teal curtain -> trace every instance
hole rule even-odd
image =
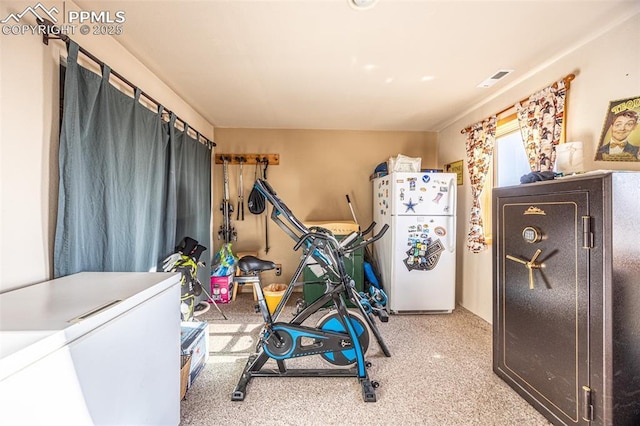
[[[140,91],[136,89],[134,99],[121,92],[109,83],[110,68],[105,65],[101,77],[77,64],[79,46],[70,41],[65,78],[63,114],[61,128],[59,156],[59,187],[58,210],[54,254],[54,276],[59,277],[82,271],[154,271],[164,258],[175,250],[178,222],[178,190],[176,140],[171,138],[169,124],[162,121],[162,106],[157,112],[151,111],[139,102]],[[210,208],[202,212],[210,218]]]
[[[207,147],[189,135],[189,125],[185,122],[183,131],[179,131],[175,126],[176,115],[172,114],[170,119],[169,128],[171,140],[175,141],[175,162],[177,194],[177,218],[175,238],[177,242],[187,236],[191,237],[207,248],[200,259],[209,265],[208,259],[212,257],[212,249],[210,232],[211,210],[211,150]],[[208,288],[210,269],[199,267],[198,272],[198,280]]]

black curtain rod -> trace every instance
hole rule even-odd
[[[45,27],[43,34],[43,43],[47,46],[49,40],[55,39],[62,40],[68,46],[72,40],[69,36],[58,31],[54,31],[52,36],[50,29],[55,26],[52,22],[45,19],[37,19],[38,24]],[[158,106],[163,105],[157,101],[116,71],[112,69],[110,74],[115,76],[135,91],[136,89],[140,90],[141,95]],[[105,64],[105,63],[78,44],[79,51],[96,63],[102,68]],[[215,147],[216,143],[208,139],[196,130],[192,128],[197,134],[198,138],[202,137],[210,147]],[[188,124],[187,122],[176,115],[176,121],[181,121],[185,129]],[[172,114],[172,110],[164,109],[167,114]]]

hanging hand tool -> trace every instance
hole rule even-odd
[[[267,169],[269,165],[269,161],[268,157],[263,157],[262,162],[265,164],[263,172],[263,179],[266,180],[267,180]]]
[[[268,253],[270,248],[269,246],[268,227],[269,217],[268,212],[268,208],[265,208],[265,253]],[[264,164],[263,177],[266,181],[267,177],[267,170],[269,163],[268,157],[263,157],[262,161]]]
[[[223,222],[218,233],[218,239],[222,239],[227,243],[237,239],[237,234],[231,223],[231,219],[233,210],[233,206],[229,199],[229,184],[228,167],[229,157],[223,157],[223,200],[220,208],[223,218],[222,217]]]
[[[236,159],[239,163],[239,173],[238,196],[238,203],[236,220],[244,221],[244,194],[243,171],[243,163],[246,162],[246,158],[241,156],[240,157],[236,157]]]

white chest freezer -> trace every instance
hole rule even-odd
[[[99,273],[86,272],[6,292],[0,295],[0,424],[99,424],[179,424],[180,317],[179,306],[180,291],[179,273]]]

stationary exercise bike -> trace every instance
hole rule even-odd
[[[346,273],[344,263],[345,256],[372,243],[382,237],[389,226],[384,226],[379,233],[362,242],[362,237],[373,230],[373,223],[365,232],[351,234],[339,242],[328,229],[317,227],[308,228],[297,219],[265,180],[258,179],[254,186],[273,206],[271,218],[286,233],[296,241],[294,250],[302,249],[303,255],[288,287],[272,315],[269,310],[258,279],[253,282],[258,303],[257,307],[265,322],[257,347],[257,353],[250,356],[232,396],[233,401],[244,401],[247,386],[253,377],[356,377],[360,381],[364,402],[376,402],[375,388],[380,384],[369,379],[366,369],[371,364],[365,361],[364,355],[369,345],[369,329],[373,333],[384,354],[391,355],[373,320],[360,302],[361,297],[356,290],[354,281]],[[305,284],[296,282],[309,262],[315,263],[324,271],[325,293],[310,304],[299,303],[293,318],[288,322],[277,322],[278,318],[296,286]],[[336,367],[320,369],[287,369],[285,360],[311,355],[317,355]],[[246,255],[237,262],[242,273],[255,274],[275,268],[275,263]],[[313,326],[302,324],[325,307],[328,303],[332,308]],[[263,369],[264,363],[273,358],[277,362],[278,369]],[[359,314],[348,311],[346,305],[347,299],[359,310]]]

